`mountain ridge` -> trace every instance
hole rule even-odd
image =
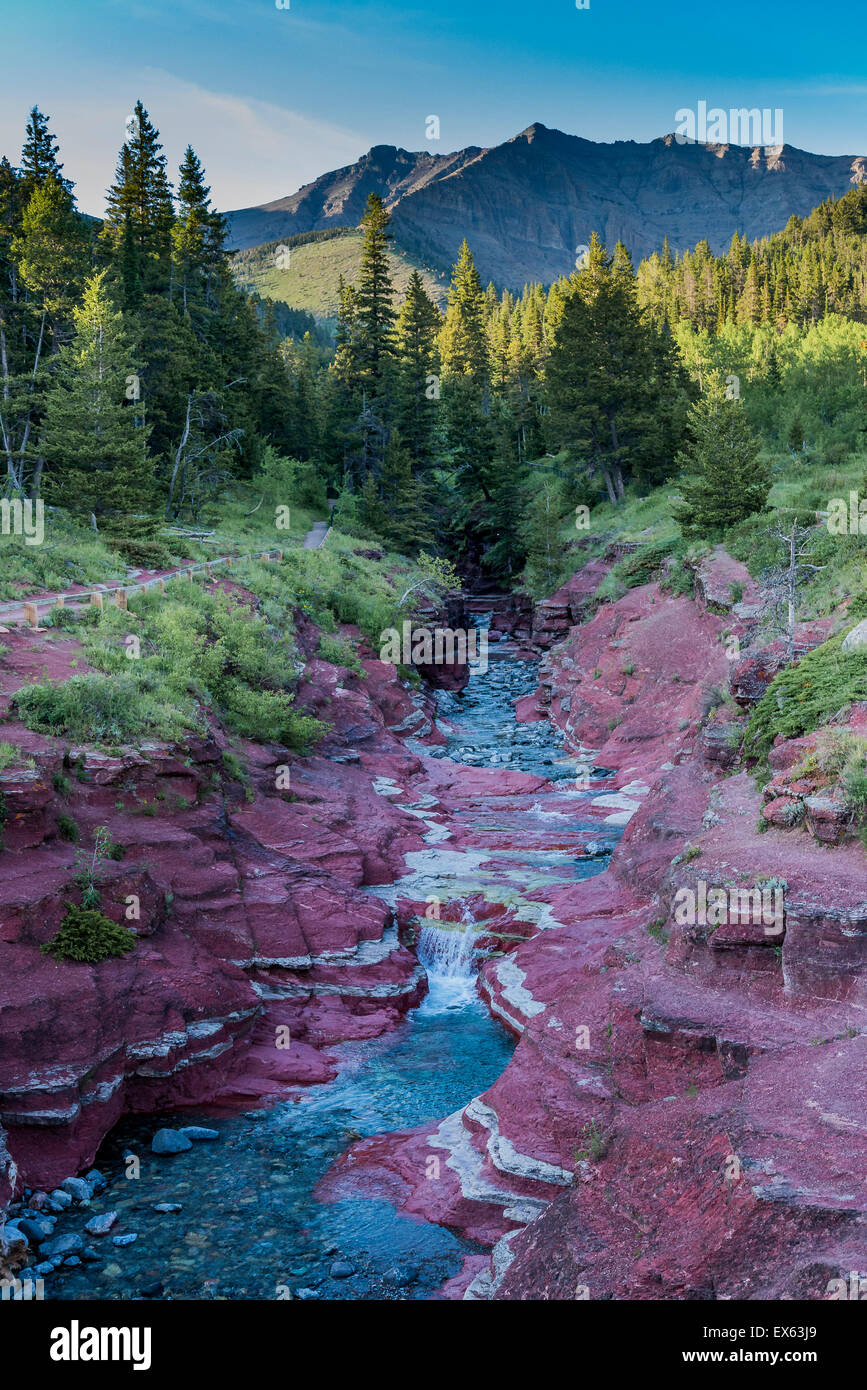
[[[668,133],[648,141],[596,142],[534,122],[506,141],[490,147],[472,146],[443,155],[379,144],[353,164],[327,173],[293,193],[261,205],[228,213],[231,246],[243,249],[292,235],[360,221],[369,193],[378,192],[391,212],[395,244],[444,271],[453,264],[462,238],[468,238],[483,278],[514,290],[535,279],[547,284],[574,269],[576,251],[596,231],[609,246],[622,239],[635,259],[660,249],[666,235],[673,250],[687,250],[706,237],[714,251],[725,249],[735,231],[752,239],[780,230],[792,215],[804,216],[823,201],[867,180],[867,155],[816,155],[793,146],[747,146],[686,141]]]

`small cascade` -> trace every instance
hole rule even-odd
[[[473,968],[473,953],[478,927],[468,906],[461,902],[461,921],[447,922],[434,919],[426,919],[418,941],[418,956],[427,973],[430,992],[423,1006],[429,1010],[458,1005],[475,994],[475,974]]]

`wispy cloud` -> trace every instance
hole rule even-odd
[[[285,195],[328,170],[355,161],[372,143],[363,133],[267,101],[209,89],[155,68],[144,68],[137,74],[134,84],[117,81],[109,91],[102,85],[97,96],[77,85],[62,93],[54,93],[50,110],[59,139],[66,172],[76,183],[79,206],[97,216],[103,213],[105,191],[113,177],[117,155],[124,138],[124,124],[136,98],[140,96],[158,129],[172,170],[176,169],[187,142],[193,145],[204,164],[216,204],[226,210],[267,201]],[[22,111],[0,92],[0,126],[6,132],[23,126]],[[6,151],[15,161],[17,148]]]

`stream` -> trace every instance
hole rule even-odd
[[[400,1215],[388,1201],[367,1196],[327,1203],[317,1201],[313,1190],[334,1161],[356,1138],[436,1122],[490,1086],[507,1065],[516,1041],[488,1012],[475,991],[477,925],[464,899],[481,893],[521,907],[523,893],[547,884],[587,877],[603,868],[620,831],[579,815],[586,792],[572,790],[576,764],[549,723],[518,724],[512,702],[537,686],[537,662],[514,657],[503,642],[485,674],[475,672],[463,693],[438,692],[438,723],[448,740],[445,747],[416,750],[479,767],[502,767],[540,775],[556,786],[556,809],[546,809],[544,796],[501,796],[451,819],[471,819],[475,842],[487,846],[483,851],[454,851],[439,834],[428,849],[410,857],[400,891],[410,897],[441,896],[462,906],[454,921],[425,921],[417,951],[428,975],[429,993],[395,1030],[375,1039],[342,1043],[327,1050],[341,1061],[338,1078],[265,1109],[214,1119],[205,1108],[123,1119],[107,1137],[95,1163],[109,1183],[92,1207],[71,1213],[62,1230],[80,1230],[95,1210],[120,1213],[110,1236],[92,1242],[100,1260],[57,1269],[48,1282],[48,1298],[277,1299],[429,1299],[478,1247],[446,1229]],[[219,1131],[219,1141],[202,1142],[168,1159],[151,1154],[149,1141],[156,1130],[195,1124]],[[127,1180],[123,1155],[132,1152],[141,1159],[139,1180]],[[546,906],[523,903],[524,915],[546,926]],[[135,1233],[135,1241],[117,1248],[110,1238]],[[369,889],[388,900],[395,886]],[[180,1204],[180,1211],[159,1213],[156,1205]]]

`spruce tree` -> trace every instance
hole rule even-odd
[[[185,312],[193,301],[208,302],[211,297],[211,290],[214,279],[226,273],[228,259],[224,248],[228,229],[224,218],[211,207],[210,189],[205,183],[202,166],[192,147],[188,145],[180,169],[177,195],[178,213],[172,232],[173,250],[183,308]]]
[[[432,461],[437,411],[436,403],[439,398],[439,358],[437,337],[443,321],[439,311],[426,292],[418,270],[413,270],[408,285],[405,299],[398,315],[395,333],[398,374],[396,389],[396,422],[402,437],[417,467],[426,469]]]
[[[483,388],[488,380],[489,366],[485,327],[485,297],[469,246],[464,239],[454,270],[445,317],[440,337],[440,347],[443,377],[459,376],[469,378],[476,387]]]
[[[713,372],[706,377],[704,393],[691,409],[689,418],[690,444],[677,456],[677,463],[685,475],[680,486],[682,501],[673,511],[685,538],[719,539],[727,528],[763,509],[769,493],[771,480],[768,468],[759,458],[760,442],[752,429],[741,401],[736,398],[728,399],[721,374]]]
[[[376,398],[382,393],[385,373],[394,351],[392,335],[396,314],[393,304],[394,290],[389,269],[388,244],[393,238],[387,229],[391,219],[379,195],[371,193],[360,225],[364,234],[359,277],[355,292],[355,314],[358,337],[356,359],[361,386]]]
[[[31,111],[27,122],[25,142],[22,149],[19,173],[22,181],[25,203],[36,188],[40,187],[50,178],[62,184],[69,193],[73,185],[62,177],[63,164],[58,161],[58,142],[48,127],[48,118],[35,106]]]
[[[612,259],[594,232],[585,267],[571,277],[546,370],[549,439],[553,452],[567,449],[580,464],[603,478],[611,502],[623,500],[626,484],[633,476],[653,486],[669,474],[674,449],[682,437],[687,381],[671,339],[645,322],[636,299],[634,278],[626,248],[618,247]]]
[[[148,429],[142,422],[141,400],[136,401],[136,378],[121,315],[109,298],[105,270],[88,280],[81,305],[74,313],[74,339],[61,349],[59,368],[47,400],[43,445],[46,462],[46,489],[49,499],[124,536],[148,529],[135,514],[148,511],[153,505],[152,469],[146,453]]]
[[[106,217],[102,234],[116,257],[127,238],[131,238],[139,259],[139,274],[144,293],[167,292],[171,277],[171,249],[174,212],[160,136],[139,100],[135,106],[131,132],[120,150],[114,183],[107,194]]]

